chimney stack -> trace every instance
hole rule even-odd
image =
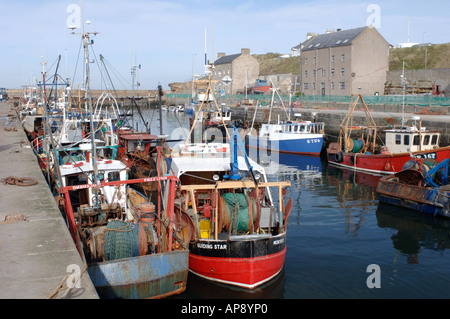
[[[241,55],[250,55],[250,49],[246,48],[242,48],[241,51]]]

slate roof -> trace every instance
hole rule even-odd
[[[306,51],[319,49],[333,47],[345,46],[350,45],[355,38],[367,28],[367,26],[363,27],[346,30],[338,31],[330,33],[322,34],[316,36],[304,42],[304,46],[302,51]]]
[[[233,62],[232,61],[242,55],[241,54],[240,52],[239,54],[227,55],[221,57],[214,62],[215,65],[221,64],[225,64]]]

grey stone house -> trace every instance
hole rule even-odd
[[[222,92],[225,94],[235,94],[239,92],[245,92],[246,85],[247,87],[253,86],[259,75],[259,63],[256,58],[255,58],[250,55],[250,49],[242,48],[240,54],[225,55],[225,53],[218,53],[218,57],[214,62],[214,67],[211,78],[213,79],[212,87],[215,92],[219,94]]]
[[[360,94],[365,95],[384,94],[384,85],[386,81],[386,73],[389,69],[389,44],[373,26],[345,30],[329,31],[324,34],[316,35],[311,37],[297,47],[301,47],[301,91],[306,95],[343,95]]]

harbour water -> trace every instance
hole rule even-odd
[[[450,221],[419,215],[414,212],[379,204],[376,188],[379,177],[330,166],[322,158],[291,155],[274,156],[270,158],[280,164],[276,169],[269,169],[269,180],[291,180],[291,186],[288,193],[293,199],[294,203],[288,222],[286,261],[283,272],[270,282],[252,292],[209,282],[190,273],[186,292],[173,298],[182,299],[217,298],[324,299],[431,299],[450,298],[450,278],[447,273],[450,268]],[[188,114],[164,112],[164,132],[170,135],[181,126],[188,128]],[[260,164],[271,166],[265,158]],[[152,129],[156,127],[153,122]]]

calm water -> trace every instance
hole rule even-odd
[[[450,221],[420,216],[413,212],[380,204],[376,193],[377,177],[331,166],[319,158],[280,154],[278,170],[269,175],[270,180],[291,180],[289,193],[295,202],[288,223],[287,254],[283,273],[269,283],[251,293],[238,289],[210,282],[189,274],[187,291],[176,298],[269,298],[292,299],[315,298],[319,299],[340,298],[450,298],[450,278],[448,274],[450,267]],[[187,127],[188,115],[164,112],[164,131],[169,134],[181,125]],[[372,264],[378,265],[380,272],[380,288],[368,288],[367,279],[374,271],[367,272],[367,267]],[[152,124],[153,135],[160,131]]]

